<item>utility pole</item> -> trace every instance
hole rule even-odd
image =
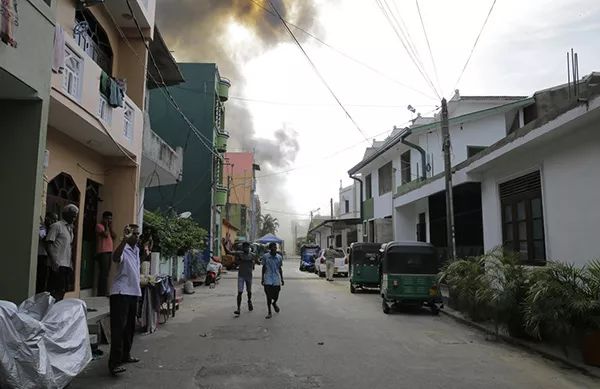
[[[446,201],[447,242],[449,259],[452,260],[456,259],[455,228],[454,217],[453,196],[452,177],[451,154],[450,155],[451,144],[449,131],[448,114],[447,102],[444,97],[441,102],[442,106],[441,112],[442,116],[442,133],[444,157],[445,175]]]
[[[226,212],[226,218],[229,222],[230,205],[230,201],[231,181],[231,177],[229,174],[227,177],[227,193]]]
[[[333,202],[333,198],[330,198],[330,216],[332,220],[334,216]]]

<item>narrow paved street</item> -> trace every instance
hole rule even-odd
[[[347,280],[341,278],[330,284],[312,274],[299,273],[295,259],[285,261],[284,275],[287,280],[280,297],[281,312],[268,321],[264,318],[266,309],[259,279],[260,267],[255,271],[255,310],[249,313],[246,306],[238,319],[233,317],[236,289],[236,272],[227,273],[215,290],[200,286],[194,295],[186,297],[178,315],[154,334],[136,336],[133,354],[143,360],[138,365],[130,365],[123,376],[117,378],[107,377],[106,357],[92,362],[86,371],[71,384],[70,388],[284,388],[572,388],[600,387],[600,383],[574,371],[507,345],[486,340],[485,336],[442,315],[434,317],[428,311],[383,315],[377,293],[350,295]]]

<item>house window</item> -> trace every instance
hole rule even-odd
[[[410,151],[405,151],[401,156],[400,163],[401,161],[401,184],[405,184],[411,181],[411,155]]]
[[[488,147],[482,146],[467,146],[467,158],[470,158],[482,151],[486,149]]]
[[[343,213],[349,213],[350,211],[349,200],[344,200],[344,206],[345,212]]]
[[[529,264],[545,264],[546,259],[544,226],[543,219],[543,208],[541,192],[541,173],[537,171],[504,183],[500,185],[500,196],[502,209],[503,239],[504,247],[519,254],[522,261]]]
[[[379,194],[380,196],[389,192],[391,192],[392,188],[392,162],[390,162],[378,169],[378,173],[379,179],[378,184]]]
[[[372,178],[370,174],[366,176],[365,181],[365,198],[367,199],[371,199],[372,197]]]
[[[65,50],[65,68],[63,74],[63,90],[72,97],[79,100],[80,96],[81,84],[83,65],[82,59],[70,48],[66,45]]]
[[[108,103],[108,100],[101,93],[99,96],[99,109],[98,114],[101,120],[106,123],[110,125],[112,118],[112,109]]]
[[[134,123],[134,110],[129,104],[125,103],[124,106],[124,136],[130,141],[134,140],[133,139]]]

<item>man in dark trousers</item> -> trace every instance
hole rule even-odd
[[[97,296],[107,296],[108,282],[108,278],[110,267],[110,263],[113,250],[113,242],[117,237],[112,227],[112,222],[113,216],[111,211],[104,211],[101,222],[96,225],[97,244],[96,249],[97,254],[96,259],[98,263],[99,272],[96,278],[98,283],[97,290]]]
[[[114,252],[112,258],[117,267],[110,293],[110,311],[111,345],[108,365],[110,374],[115,375],[126,371],[122,364],[139,362],[139,359],[132,357],[130,353],[133,341],[138,300],[141,296],[140,279],[140,263],[138,242],[140,235],[139,227],[133,223],[125,227],[123,239]]]
[[[62,213],[62,220],[56,222],[51,225],[45,238],[47,247],[47,252],[49,259],[51,270],[49,281],[49,290],[56,301],[62,300],[72,282],[73,276],[72,246],[74,238],[73,225],[78,216],[79,210],[76,205],[70,204],[63,208]]]
[[[277,253],[277,245],[274,243],[269,243],[269,252],[264,255],[262,261],[262,284],[264,288],[267,300],[268,313],[265,319],[269,319],[272,317],[271,306],[277,314],[281,311],[277,303],[280,290],[284,284],[282,268],[282,259],[281,255]]]
[[[242,252],[236,252],[236,262],[238,266],[238,284],[237,305],[237,309],[234,313],[236,317],[240,315],[240,311],[243,291],[245,285],[246,289],[248,300],[248,310],[253,312],[253,305],[251,300],[252,296],[252,280],[255,261],[254,260],[254,256],[250,251],[250,242],[242,242]]]

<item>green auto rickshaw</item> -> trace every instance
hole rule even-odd
[[[380,269],[379,252],[381,247],[381,243],[352,243],[348,254],[350,271],[350,292],[355,293],[357,288],[378,288],[380,285]]]
[[[390,242],[382,245],[380,252],[381,264],[380,268],[382,305],[384,313],[389,314],[391,307],[414,306],[420,307],[426,305],[431,309],[432,313],[437,315],[442,306],[442,300],[438,285],[438,280],[437,276],[440,269],[440,264],[436,250],[433,245],[421,242]]]

